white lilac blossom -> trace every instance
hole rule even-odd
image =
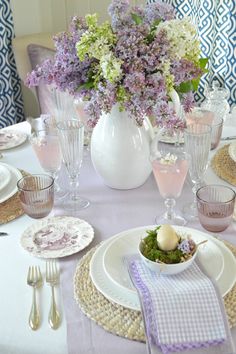
[[[204,66],[199,56],[200,50],[196,30],[188,19],[178,20],[174,19],[174,9],[169,5],[158,1],[154,4],[148,4],[144,7],[131,7],[128,0],[113,0],[108,10],[111,17],[111,23],[106,22],[99,24],[97,14],[84,16],[86,18],[73,17],[68,31],[61,33],[54,37],[56,51],[54,59],[45,61],[27,76],[26,82],[27,86],[36,86],[41,83],[52,84],[60,91],[67,91],[72,95],[83,99],[85,103],[85,108],[90,117],[89,124],[94,128],[102,112],[109,113],[114,105],[118,103],[121,110],[126,110],[131,118],[136,120],[137,124],[142,125],[144,116],[149,116],[159,126],[175,129],[184,128],[184,122],[178,117],[170,103],[170,93],[173,88],[185,98],[184,105],[186,112],[190,110],[193,104],[192,95],[187,93],[195,89],[201,76],[204,72]]]

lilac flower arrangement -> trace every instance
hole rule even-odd
[[[77,98],[82,98],[85,103],[85,109],[90,117],[89,124],[94,128],[102,112],[109,113],[114,105],[119,104],[120,109],[128,112],[130,117],[134,118],[138,125],[142,125],[144,116],[154,117],[156,125],[176,128],[183,124],[182,120],[178,117],[169,103],[172,89],[176,89],[183,99],[183,106],[187,112],[191,109],[193,102],[193,92],[197,87],[200,78],[205,71],[207,60],[199,58],[200,54],[199,43],[195,29],[188,19],[178,20],[174,18],[174,10],[170,5],[159,2],[149,4],[144,7],[130,7],[128,0],[113,0],[108,10],[111,17],[111,23],[107,22],[99,25],[97,14],[88,15],[84,18],[73,17],[68,31],[61,33],[54,37],[56,51],[54,59],[45,61],[27,76],[26,83],[29,87],[38,85],[42,83],[52,85],[61,91],[66,91]]]

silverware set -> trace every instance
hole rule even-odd
[[[51,288],[51,304],[49,312],[48,321],[49,324],[52,329],[56,329],[59,327],[61,320],[59,312],[56,304],[55,297],[55,286],[58,285],[60,276],[55,260],[51,260],[46,262],[46,282]],[[29,325],[32,330],[37,330],[40,325],[40,314],[39,307],[37,303],[36,293],[36,289],[39,289],[43,284],[43,277],[39,266],[30,266],[28,270],[27,280],[27,284],[33,288],[33,293],[32,304],[30,313],[29,318]]]

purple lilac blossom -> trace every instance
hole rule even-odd
[[[144,8],[140,7],[130,7],[128,0],[113,0],[108,10],[111,17],[111,28],[116,38],[114,45],[110,49],[113,55],[121,62],[121,75],[119,81],[112,83],[104,77],[93,86],[89,87],[83,86],[90,81],[94,74],[100,72],[99,59],[85,57],[84,61],[80,61],[77,55],[76,45],[80,40],[81,36],[88,30],[85,19],[73,16],[68,32],[63,32],[54,37],[56,51],[54,60],[47,60],[28,75],[26,81],[27,86],[36,86],[41,83],[54,85],[59,91],[67,91],[76,97],[82,98],[85,102],[85,110],[90,115],[89,125],[95,127],[102,112],[109,113],[115,103],[120,102],[122,106],[138,124],[142,125],[144,115],[155,117],[157,125],[171,129],[184,128],[183,120],[177,117],[173,109],[169,104],[169,98],[167,90],[168,86],[162,73],[163,64],[167,60],[170,64],[170,73],[173,77],[175,88],[182,83],[199,77],[202,73],[201,69],[194,63],[184,58],[179,59],[171,57],[170,46],[165,30],[158,31],[157,35],[153,29],[158,25],[158,21],[167,21],[174,18],[174,11],[172,7],[159,1],[148,5]],[[193,95],[184,95],[183,106],[187,112],[191,109]],[[121,98],[119,88],[123,88],[123,95]],[[137,18],[142,20],[136,23]]]
[[[144,19],[148,24],[153,25],[151,24],[155,21],[162,20],[169,20],[174,19],[174,10],[172,6],[164,3],[160,1],[156,1],[155,3],[150,3],[145,9],[145,15]]]
[[[193,108],[195,103],[194,96],[193,92],[189,92],[185,94],[184,94],[182,98],[182,103],[184,110],[186,113],[190,113],[191,112]]]
[[[192,239],[189,238],[187,239],[182,240],[180,244],[178,245],[178,249],[180,250],[185,254],[189,254],[193,252],[196,247],[196,245]]]

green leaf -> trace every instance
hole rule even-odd
[[[199,61],[199,66],[201,69],[205,69],[206,66],[209,60],[207,59],[209,58],[200,58]]]
[[[158,19],[154,20],[154,21],[152,25],[152,27],[156,29],[158,26],[162,21],[161,19]]]
[[[143,21],[142,17],[141,17],[138,15],[134,13],[132,13],[131,16],[135,23],[135,24],[139,25],[143,23]]]
[[[193,89],[192,82],[190,81],[182,83],[177,87],[177,91],[180,93],[186,93],[192,90]]]
[[[200,79],[200,78],[196,79],[193,79],[192,82],[193,91],[197,91],[199,85]]]
[[[87,81],[87,82],[83,84],[78,87],[78,90],[85,89],[89,89],[94,87],[94,81]]]

